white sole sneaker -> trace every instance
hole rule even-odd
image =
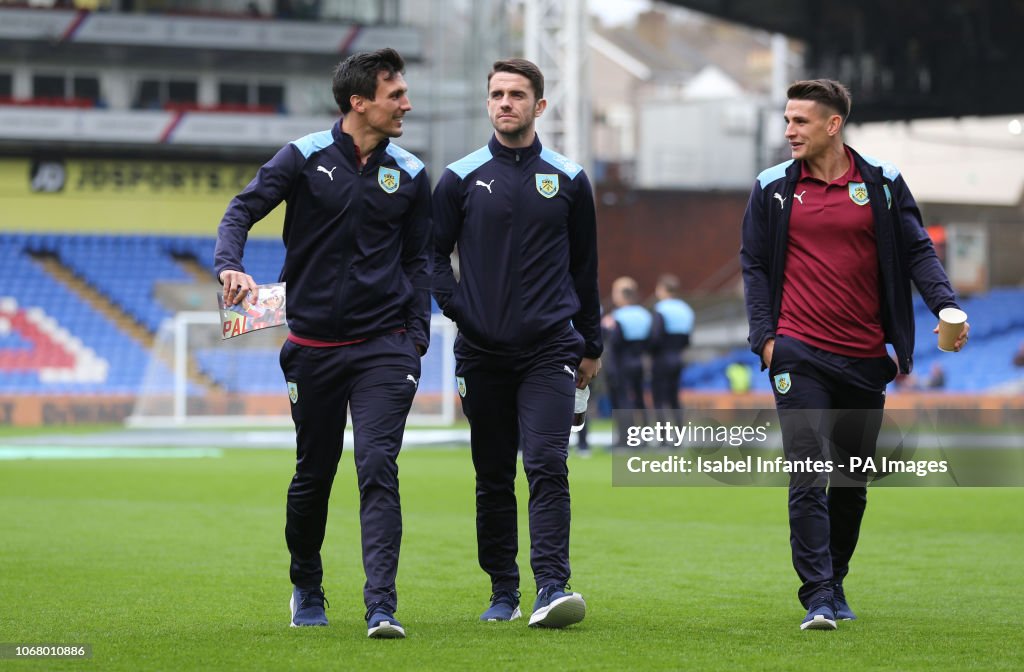
[[[824,616],[819,614],[815,616],[813,620],[801,623],[800,628],[802,630],[833,630],[837,629],[836,621],[828,619]]]
[[[402,638],[406,637],[404,628],[398,625],[385,620],[380,622],[377,626],[368,629],[368,638],[375,638],[386,639],[397,638]]]
[[[577,593],[572,593],[554,601],[547,606],[537,610],[531,616],[528,624],[532,627],[542,627],[559,628],[574,624],[584,620],[586,609],[586,605],[582,596]]]
[[[501,619],[493,618],[487,619],[483,622],[504,622],[513,621],[518,619],[522,617],[521,609],[517,606],[509,619]]]
[[[294,593],[289,601],[290,613],[291,611],[290,627],[296,628],[299,627],[323,627],[327,626],[327,623],[323,623],[302,625],[294,622],[296,611],[296,607]]]

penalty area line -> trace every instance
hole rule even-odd
[[[223,450],[210,448],[106,448],[51,446],[0,446],[0,461],[9,460],[71,460],[94,459],[182,459],[215,458],[223,457]]]

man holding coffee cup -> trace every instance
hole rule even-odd
[[[822,459],[827,445],[833,462],[849,464],[848,455],[874,455],[887,383],[899,372],[912,371],[914,320],[910,282],[915,284],[933,314],[960,307],[921,221],[919,208],[896,167],[859,154],[843,142],[842,130],[850,111],[851,97],[845,86],[831,79],[794,82],[787,92],[786,133],[793,159],[763,171],[754,185],[743,221],[741,254],[751,347],[768,369],[779,412],[786,460]],[[858,537],[866,502],[866,478],[844,474],[794,474],[790,481],[789,510],[793,564],[802,582],[798,595],[807,612],[800,629],[835,629],[837,620],[855,619],[842,587]],[[968,341],[966,315],[948,349],[959,351]],[[892,344],[897,362],[888,357],[886,343]]]

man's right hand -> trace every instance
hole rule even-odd
[[[769,368],[771,364],[774,348],[775,338],[770,338],[764,344],[761,355],[762,361],[765,367]]]
[[[600,357],[596,358],[589,358],[583,357],[577,368],[576,385],[577,389],[582,389],[586,387],[597,374],[600,370],[602,365]]]
[[[226,270],[221,272],[220,277],[220,281],[224,288],[224,299],[225,305],[234,305],[240,303],[245,296],[250,292],[255,296],[258,291],[257,285],[251,276],[241,271],[233,270]]]

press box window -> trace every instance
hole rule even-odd
[[[168,101],[176,103],[195,103],[198,99],[198,86],[196,82],[192,81],[172,81],[168,81],[167,92],[167,97]]]
[[[219,102],[223,105],[265,106],[280,109],[284,107],[284,86],[277,84],[261,84],[251,85],[245,82],[222,82],[219,86]]]
[[[148,109],[155,109],[160,108],[162,103],[160,89],[160,82],[156,80],[144,80],[139,84],[138,95],[135,102],[135,108]]]
[[[257,105],[263,105],[272,106],[279,109],[283,108],[284,104],[284,87],[281,85],[273,85],[267,84],[257,86]]]
[[[11,98],[13,95],[13,78],[11,74],[5,73],[0,73],[0,98]]]
[[[65,79],[63,75],[34,75],[32,79],[33,87],[32,91],[34,98],[42,98],[61,99],[65,98]]]
[[[84,99],[96,101],[100,99],[100,91],[99,82],[96,77],[80,76],[74,76],[72,82],[72,93],[74,98]]]
[[[159,109],[168,103],[196,103],[198,99],[198,85],[196,81],[178,80],[143,79],[139,82],[134,107],[144,109]]]
[[[224,105],[248,105],[248,85],[245,83],[222,82],[219,86],[219,102]]]

